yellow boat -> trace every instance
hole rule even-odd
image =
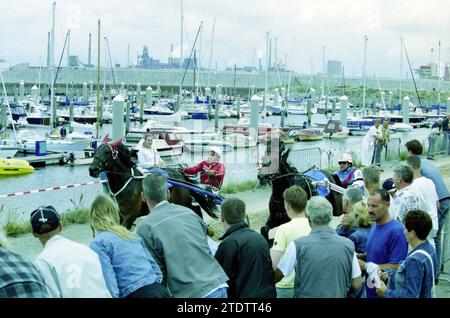
[[[0,175],[14,175],[31,173],[34,171],[34,167],[31,166],[26,160],[18,159],[10,159],[0,158]]]

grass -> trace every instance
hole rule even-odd
[[[220,193],[223,194],[231,194],[238,193],[259,188],[261,188],[258,181],[251,180],[253,181],[248,181],[237,183],[231,182],[221,188]]]
[[[21,218],[17,212],[8,212],[7,215],[6,221],[3,227],[5,232],[9,236],[16,236],[31,233],[32,231],[30,222],[27,221],[19,222],[16,220]],[[61,225],[66,226],[72,224],[84,224],[89,222],[89,209],[85,208],[76,208],[61,214]]]
[[[0,206],[0,215],[5,215],[5,219],[3,227],[5,232],[8,236],[17,236],[30,233],[32,232],[30,221],[17,221],[19,220],[23,220],[23,216],[21,212],[15,211],[5,211],[5,205]],[[82,197],[79,202],[74,202],[72,201],[75,207],[61,214],[61,225],[66,226],[72,224],[85,224],[89,222],[89,209],[81,206]],[[245,181],[247,182],[235,183],[230,183],[221,188],[220,194],[232,194],[252,190],[258,188],[262,188],[257,181]],[[220,222],[217,223],[221,226]]]

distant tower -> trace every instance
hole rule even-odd
[[[91,33],[89,33],[89,39],[88,54],[88,64],[89,66],[93,65],[91,63]]]
[[[446,81],[450,81],[450,64],[447,64],[445,67],[444,76],[444,80]]]
[[[169,60],[168,62],[169,66],[172,66],[173,64],[173,44],[172,42],[170,48],[170,53]]]
[[[48,32],[48,39],[47,54],[47,67],[50,67],[50,32]]]

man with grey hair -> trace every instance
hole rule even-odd
[[[361,191],[357,188],[347,188],[342,197],[342,199],[343,209],[344,213],[348,213],[352,212],[352,207],[357,203],[363,200],[363,195]]]
[[[372,165],[371,166],[365,167],[362,170],[362,171],[364,186],[367,189],[368,193],[372,192],[373,190],[381,188],[380,187],[380,172],[381,172],[379,167]]]
[[[206,226],[203,220],[193,211],[185,207],[167,202],[170,195],[168,189],[167,172],[149,174],[142,181],[143,190],[142,197],[149,209],[150,213],[137,227],[137,233],[143,240],[146,247],[151,253],[158,264],[163,274],[163,282],[168,288],[174,297],[194,298],[222,298],[227,296],[227,276],[212,254],[208,246]]]
[[[426,211],[427,209],[425,201],[421,195],[411,190],[410,186],[413,181],[414,171],[408,166],[403,164],[399,164],[394,167],[394,178],[393,178],[396,189],[397,189],[394,195],[391,203],[389,207],[389,213],[392,219],[396,220],[402,223],[404,215],[411,210],[419,210]]]
[[[289,246],[275,271],[275,280],[279,281],[295,269],[296,273],[294,288],[294,297],[300,298],[345,298],[351,287],[358,289],[361,284],[361,271],[359,267],[353,244],[349,239],[340,236],[328,225],[332,219],[332,206],[324,197],[314,197],[309,200],[306,210],[308,220],[312,229],[310,234],[296,239]]]

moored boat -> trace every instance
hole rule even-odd
[[[310,128],[306,128],[308,129],[301,129],[296,135],[296,140],[303,141],[311,141],[322,140],[324,137],[322,131],[318,129]]]
[[[26,160],[20,159],[10,159],[0,158],[0,175],[16,175],[32,173],[34,171],[34,167],[31,166]]]

